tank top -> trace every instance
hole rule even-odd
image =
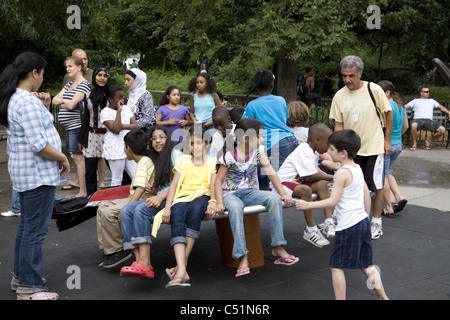
[[[346,165],[340,169],[348,169],[351,173],[353,177],[353,181],[350,185],[343,189],[342,195],[340,200],[336,206],[334,212],[337,222],[336,231],[340,231],[355,225],[364,219],[368,217],[364,205],[364,178],[363,173],[359,165],[354,166]]]

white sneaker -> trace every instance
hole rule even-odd
[[[305,229],[304,232],[303,237],[304,239],[317,247],[321,248],[322,247],[329,244],[330,243],[322,234],[319,229],[315,229],[314,231],[308,232]]]
[[[335,236],[335,227],[334,223],[333,223],[326,221],[323,223],[319,224],[319,228],[322,233],[323,233],[325,237],[330,238],[334,238]]]
[[[383,234],[382,228],[381,224],[373,222],[371,222],[371,229],[372,239],[379,239]]]
[[[3,211],[0,215],[6,217],[20,216],[21,214],[20,212],[16,213],[15,213],[10,210],[11,211],[4,212]]]

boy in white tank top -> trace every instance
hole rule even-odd
[[[336,231],[330,258],[330,266],[335,297],[338,301],[346,298],[346,281],[343,269],[361,269],[378,295],[379,299],[388,300],[383,286],[379,272],[373,265],[371,237],[369,216],[371,201],[368,188],[365,182],[361,168],[353,160],[359,150],[361,143],[360,137],[352,130],[342,130],[333,133],[328,140],[330,146],[331,156],[334,162],[340,162],[341,167],[335,174],[333,188],[330,198],[315,202],[308,202],[301,200],[295,200],[296,208],[301,210],[331,208],[335,207],[334,215],[337,221]]]

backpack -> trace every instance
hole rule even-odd
[[[307,92],[308,94],[308,89],[306,85],[306,81],[307,77],[304,75],[300,77],[297,82],[297,93],[301,96],[306,96]]]

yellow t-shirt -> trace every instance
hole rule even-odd
[[[205,184],[210,180],[211,174],[208,165],[207,161],[203,166],[195,166],[192,161],[186,161],[187,169],[179,191],[178,197],[182,197],[190,195],[199,189],[199,187]],[[181,173],[183,169],[177,166],[177,162],[175,168],[173,169]]]
[[[136,187],[140,187],[145,189],[145,185],[148,183],[152,184],[154,180],[154,165],[152,161],[149,157],[145,156],[137,163],[137,167],[132,182],[130,186],[130,195],[132,196]],[[153,195],[144,192],[140,198],[140,200],[144,200],[148,198]]]
[[[366,156],[380,155],[384,153],[384,136],[380,121],[367,88],[367,82],[363,82],[363,86],[359,89],[355,90],[350,90],[345,86],[337,92],[333,98],[329,117],[337,122],[343,123],[344,129],[352,129],[361,137],[361,147],[357,155]],[[372,82],[370,87],[376,102],[377,108],[384,122],[383,114],[392,110],[385,94],[381,87]]]

